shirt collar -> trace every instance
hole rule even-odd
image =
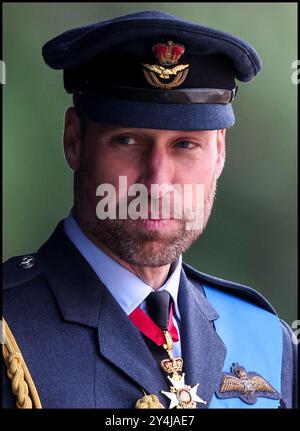
[[[101,250],[89,240],[83,232],[74,218],[71,211],[64,221],[64,229],[66,234],[90,265],[98,277],[110,291],[113,296],[125,312],[128,315],[143,302],[150,293],[156,291],[134,274],[125,268]],[[170,294],[173,300],[176,317],[180,320],[180,315],[178,307],[178,293],[181,269],[182,265],[182,256],[180,255],[177,261],[171,265],[170,274],[166,282],[159,290],[167,290]]]

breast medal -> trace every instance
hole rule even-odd
[[[183,367],[183,358],[174,358],[173,353],[173,338],[168,330],[163,331],[152,321],[150,326],[149,323],[149,317],[145,315],[145,320],[149,324],[144,327],[142,323],[142,314],[146,314],[140,309],[136,309],[134,313],[131,316],[132,322],[145,334],[159,345],[161,345],[168,355],[168,359],[163,359],[160,364],[163,371],[168,374],[168,379],[171,384],[169,392],[165,391],[160,392],[168,398],[169,398],[170,402],[169,408],[185,409],[186,408],[196,408],[197,403],[207,404],[204,400],[197,395],[199,383],[192,387],[185,384],[185,375],[182,371]],[[148,395],[145,394],[145,396],[138,400],[134,408],[164,408],[156,396],[152,394]],[[178,335],[175,326],[171,324],[170,326],[170,330],[175,340],[178,340]],[[160,339],[159,335],[163,335],[165,343],[163,344],[159,341]],[[153,335],[148,327],[153,330]]]

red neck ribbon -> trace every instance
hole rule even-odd
[[[153,341],[159,346],[165,344],[166,342],[163,332],[155,322],[138,306],[129,316],[131,321],[142,333]],[[173,342],[177,342],[179,339],[178,333],[173,321],[173,304],[171,304],[170,310],[169,323],[168,330],[172,338]]]

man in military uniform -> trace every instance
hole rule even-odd
[[[236,95],[236,80],[249,81],[261,70],[261,61],[255,49],[240,38],[159,12],[151,11],[131,14],[64,32],[44,45],[43,56],[46,63],[54,69],[63,69],[65,90],[73,95],[74,105],[67,110],[65,119],[64,150],[67,163],[74,172],[74,204],[68,216],[60,222],[48,240],[35,254],[11,258],[4,265],[4,407],[41,408],[291,408],[296,406],[296,374],[295,351],[291,330],[262,295],[248,287],[201,273],[182,262],[182,255],[203,232],[211,211],[217,182],[223,168],[225,157],[225,132],[235,121],[231,103]],[[121,207],[120,177],[126,178],[127,186],[142,184],[151,195],[151,185],[167,185],[155,196],[158,203],[174,189],[174,184],[201,184],[203,188],[203,217],[194,211],[192,219],[200,222],[188,229],[186,215],[181,218],[158,216],[131,218],[120,214],[115,218],[99,218],[99,185],[107,184],[118,192],[117,209]],[[198,203],[192,197],[190,210]],[[127,209],[133,199],[128,195]]]

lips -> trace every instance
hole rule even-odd
[[[158,230],[156,229],[162,230],[167,228],[174,223],[175,220],[173,219],[138,219],[137,221],[139,226],[143,227],[144,229],[153,230]]]
[[[174,218],[173,217],[165,218],[159,218],[161,217],[155,218],[149,217],[147,218],[141,218],[138,220],[142,220],[157,221],[165,221],[174,220]]]

